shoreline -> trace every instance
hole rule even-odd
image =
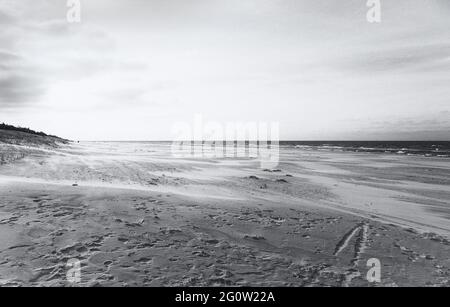
[[[5,285],[36,285],[45,286],[68,285],[65,279],[65,262],[71,258],[79,258],[83,266],[82,285],[141,286],[374,286],[365,279],[366,263],[370,258],[378,258],[382,265],[382,286],[449,285],[450,273],[448,256],[450,249],[448,220],[449,208],[445,203],[449,198],[450,192],[445,180],[449,168],[438,162],[425,158],[399,163],[400,158],[345,153],[296,151],[281,149],[279,171],[260,170],[257,161],[247,159],[176,159],[170,156],[170,148],[145,144],[91,144],[82,143],[62,146],[54,151],[34,151],[21,160],[0,166],[0,257],[4,259],[0,269],[0,282]],[[15,268],[21,266],[20,275]]]

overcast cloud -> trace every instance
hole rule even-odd
[[[448,139],[450,124],[450,2],[446,0],[382,0],[382,23],[373,25],[366,21],[366,0],[337,1],[333,0],[115,0],[82,0],[82,23],[69,25],[66,20],[66,0],[1,0],[0,8],[0,121],[27,126],[73,139],[130,140],[172,139],[171,128],[177,121],[193,122],[195,114],[202,114],[204,121],[279,121],[282,139]]]

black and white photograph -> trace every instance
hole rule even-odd
[[[276,290],[309,287],[450,287],[450,0],[0,0],[0,287],[144,287],[172,302],[207,304],[218,302],[279,302],[284,298]],[[172,289],[170,295],[156,289]]]

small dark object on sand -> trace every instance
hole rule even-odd
[[[249,179],[253,179],[257,180],[260,179],[256,176],[252,175],[253,176],[249,176]]]
[[[274,170],[267,169],[263,169],[264,172],[281,172],[281,170],[279,169],[272,169]]]
[[[259,240],[257,241],[262,240],[266,240],[265,237],[258,235],[245,235],[244,238],[246,239]]]
[[[73,187],[77,187],[79,185],[77,184],[72,184]]]

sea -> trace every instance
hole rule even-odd
[[[417,155],[429,157],[441,157],[446,158],[450,157],[450,141],[280,141],[280,146],[284,146],[298,148],[306,150],[343,151],[356,152],[381,153],[385,153],[405,155]]]
[[[359,152],[393,154],[400,155],[413,155],[429,157],[450,158],[450,141],[285,141],[278,141],[280,148],[293,149],[329,151]],[[117,141],[120,143],[132,143],[150,144],[153,146],[157,145],[166,147],[171,145],[173,141]],[[225,141],[214,141],[215,146],[225,146]],[[186,141],[192,143],[192,145],[199,144],[202,146],[206,141],[195,142],[193,141]],[[249,141],[245,141],[245,146],[249,146]],[[235,140],[235,145],[238,145]]]

